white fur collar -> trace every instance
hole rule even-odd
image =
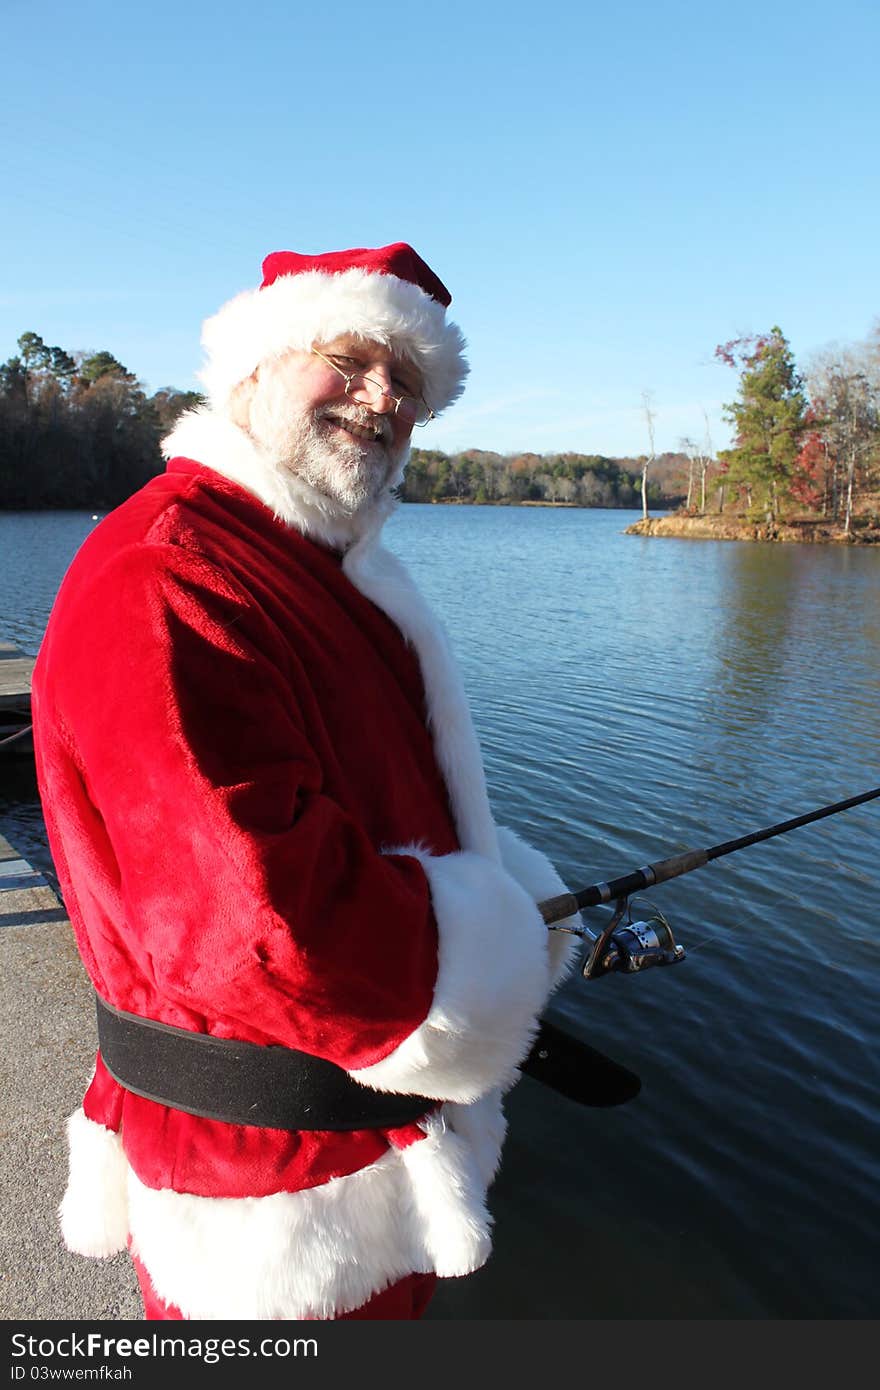
[[[447,786],[461,846],[498,862],[500,858],[496,830],[489,804],[481,752],[461,677],[444,627],[426,601],[402,562],[382,545],[375,536],[352,545],[343,561],[343,570],[356,588],[388,615],[417,652],[425,688],[429,724],[437,757]]]

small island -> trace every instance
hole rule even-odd
[[[794,361],[789,345],[778,326],[763,335],[737,339],[715,349],[717,358],[740,371],[738,398],[723,408],[735,436],[731,448],[720,451],[715,464],[707,451],[693,451],[699,467],[690,469],[685,503],[665,517],[651,518],[644,490],[642,519],[625,529],[628,534],[700,539],[851,544],[880,543],[880,321],[867,342],[857,348],[831,354],[813,364],[808,391]]]
[[[720,513],[699,514],[683,509],[664,516],[643,518],[625,528],[625,534],[693,539],[854,544],[880,544],[880,495],[872,510],[852,517],[849,531],[845,530],[843,523],[820,517],[795,516],[760,522],[743,515]]]

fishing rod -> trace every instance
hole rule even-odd
[[[880,797],[880,787],[705,849],[691,849],[609,880],[543,901],[538,906],[550,930],[564,930],[585,939],[591,946],[583,968],[583,976],[589,979],[613,972],[636,973],[652,966],[678,963],[685,958],[685,949],[675,942],[669,922],[659,913],[649,921],[632,922],[628,903],[629,895],[700,868],[717,859],[755,844]],[[597,936],[582,924],[560,927],[553,925],[585,908],[613,901],[615,905],[614,914],[606,928]]]

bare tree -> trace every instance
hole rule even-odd
[[[854,499],[858,485],[869,486],[874,465],[880,454],[880,362],[877,351],[878,331],[874,329],[874,339],[853,349],[828,348],[812,360],[808,374],[809,386],[814,408],[820,419],[819,434],[827,461],[823,492],[827,494],[830,486],[832,515],[837,521],[843,511],[845,535],[851,534]]]
[[[697,475],[699,479],[700,497],[699,510],[702,515],[706,511],[706,482],[708,470],[713,461],[713,448],[707,412],[704,407],[703,412],[704,430],[702,441],[698,444],[690,436],[682,436],[679,441],[679,449],[688,459],[688,481],[686,503],[686,508],[690,511],[694,505]]]
[[[686,456],[688,463],[686,509],[690,511],[693,504],[693,495],[695,483],[695,466],[698,455],[698,448],[692,438],[684,436],[679,439],[679,450]]]
[[[704,434],[698,458],[698,463],[700,474],[700,487],[701,491],[700,510],[701,514],[705,512],[706,498],[706,478],[709,467],[713,460],[713,446],[707,412],[704,407],[703,411],[704,427]]]
[[[865,373],[857,372],[843,379],[841,383],[845,399],[842,403],[845,414],[842,431],[846,472],[846,493],[844,534],[849,535],[852,527],[853,495],[857,466],[867,457],[873,445],[876,428],[876,407],[872,410],[870,384]]]
[[[654,422],[656,418],[656,412],[653,408],[653,393],[644,389],[642,393],[642,408],[646,423],[649,439],[650,451],[648,456],[642,459],[641,487],[643,519],[648,520],[647,483],[648,471],[656,456]]]

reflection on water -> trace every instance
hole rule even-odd
[[[832,744],[845,736],[841,723],[858,731],[864,706],[875,704],[880,656],[880,630],[873,618],[878,608],[874,556],[855,556],[849,548],[731,545],[722,549],[731,556],[723,582],[724,602],[720,604],[711,692],[722,736],[730,737],[734,749],[746,750],[761,738],[772,747],[775,759],[786,755],[790,744],[795,757],[802,751],[805,737]]]
[[[476,1279],[446,1294],[438,1315],[612,1317],[633,1315],[626,1288],[651,1287],[655,1316],[867,1317],[876,1315],[878,1198],[876,1021],[880,995],[877,922],[879,802],[744,851],[644,895],[663,909],[689,952],[684,964],[631,980],[569,981],[553,1005],[567,1027],[640,1073],[644,1085],[638,1100],[617,1110],[575,1109],[529,1081],[512,1098],[513,1135],[495,1197],[500,1253]],[[660,540],[622,535],[631,514],[597,511],[409,506],[391,521],[388,537],[446,619],[473,704],[497,816],[545,848],[573,887],[597,881],[686,848],[707,846],[880,784],[880,554],[865,549]],[[62,570],[93,523],[87,516],[0,517],[0,634],[34,652]],[[0,831],[18,816],[23,836],[40,833],[8,799],[0,804]]]
[[[753,738],[780,699],[789,657],[789,636],[795,621],[794,607],[797,600],[797,575],[787,556],[782,555],[779,548],[749,545],[733,545],[720,584],[724,597],[718,607],[718,622],[714,648],[713,694],[717,702],[720,737]]]

